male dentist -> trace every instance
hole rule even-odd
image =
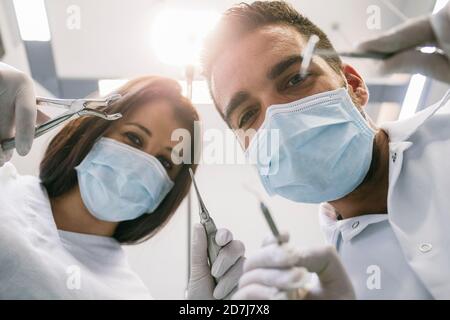
[[[269,164],[257,163],[262,183],[268,192],[297,202],[321,203],[320,220],[329,243],[336,247],[353,285],[357,299],[450,299],[450,205],[450,113],[449,93],[438,103],[407,119],[376,127],[363,110],[369,99],[369,93],[363,79],[354,68],[334,56],[314,57],[305,77],[299,74],[303,51],[311,35],[320,37],[318,49],[335,50],[324,32],[285,2],[274,1],[258,2],[241,4],[227,10],[205,46],[204,70],[216,108],[228,125],[236,131],[250,159],[268,153],[267,135],[276,129],[280,135],[278,152],[271,151]],[[302,267],[318,274],[319,280],[303,298],[353,298],[352,287],[345,282],[345,276],[338,264],[315,264],[303,257],[303,251],[284,245],[280,246],[271,241],[246,261],[239,290],[234,297],[238,299],[268,299],[286,296],[288,291],[302,287]],[[450,5],[434,16],[422,18],[377,40],[362,45],[361,49],[402,52],[385,63],[384,69],[397,67],[404,72],[407,61],[441,80],[450,81]],[[425,65],[424,57],[409,49],[433,41],[443,52],[427,57],[435,61],[430,65]],[[332,250],[323,250],[318,256],[332,255]],[[247,131],[251,129],[257,132],[249,141]]]

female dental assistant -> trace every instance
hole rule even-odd
[[[169,220],[189,190],[190,184],[188,168],[196,169],[194,164],[175,164],[172,160],[171,150],[177,142],[171,141],[171,132],[181,127],[192,133],[194,123],[198,116],[191,103],[181,95],[180,86],[173,80],[160,77],[143,77],[131,81],[116,91],[123,97],[104,111],[122,113],[123,117],[112,123],[95,117],[84,117],[71,121],[52,139],[41,162],[39,178],[19,175],[11,163],[2,164],[12,156],[0,150],[0,218],[0,299],[151,299],[149,291],[129,266],[121,245],[139,243],[155,235]],[[233,291],[241,274],[244,249],[241,242],[233,240],[230,231],[222,229],[217,232],[216,242],[223,247],[213,269],[216,285],[207,266],[206,237],[202,227],[196,225],[194,232],[192,272],[189,287],[189,296],[193,298],[225,298]],[[0,62],[0,141],[11,136],[15,128],[17,150],[22,156],[28,152],[32,144],[36,114],[33,84],[28,76]]]

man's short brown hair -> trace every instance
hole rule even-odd
[[[247,34],[262,27],[269,25],[282,25],[291,26],[298,30],[307,39],[314,34],[318,36],[320,40],[317,45],[318,49],[336,51],[324,32],[307,18],[302,15],[289,4],[282,1],[256,1],[250,4],[244,3],[237,4],[226,11],[223,15],[216,28],[209,36],[206,40],[202,57],[203,72],[207,79],[209,86],[211,85],[211,71],[212,67],[220,53],[224,51],[230,44],[234,43]],[[336,72],[340,72],[342,63],[339,57],[334,55],[323,58]]]

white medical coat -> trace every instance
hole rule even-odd
[[[389,170],[388,215],[366,215],[336,222],[330,213],[330,206],[321,206],[321,223],[329,242],[337,246],[344,263],[351,272],[350,276],[360,299],[373,298],[378,299],[382,297],[424,299],[428,298],[443,299],[450,299],[450,111],[450,90],[440,102],[420,112],[408,119],[385,124],[381,127],[389,135]],[[366,280],[363,274],[372,263],[380,267],[381,272],[387,271],[387,279],[391,279],[387,285],[389,292],[378,292],[368,290]]]

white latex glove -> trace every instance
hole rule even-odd
[[[193,230],[192,244],[191,251],[191,266],[190,279],[188,287],[188,299],[202,300],[217,299],[226,299],[230,297],[237,287],[239,279],[242,274],[243,270],[245,248],[242,242],[237,240],[233,240],[232,233],[226,229],[218,229],[215,239],[217,244],[222,247],[211,269],[208,263],[206,232],[201,224],[195,224]],[[217,280],[217,286],[214,282],[215,277]]]
[[[394,28],[378,37],[361,43],[357,46],[356,51],[369,52],[395,53],[394,56],[379,63],[378,71],[382,74],[397,73],[419,73],[450,84],[450,3],[437,13],[431,16],[412,19],[399,26]],[[438,53],[428,54],[415,50],[415,47],[426,46],[431,45],[438,47],[443,53]]]
[[[290,237],[286,234],[282,234],[283,245],[278,245],[273,237],[257,252],[252,256],[248,258],[244,266],[244,273],[239,283],[239,290],[234,294],[233,299],[239,300],[243,299],[247,300],[292,299],[292,290],[302,290],[305,286],[305,280],[310,276],[306,271],[317,274],[319,281],[313,287],[306,285],[306,294],[298,294],[295,298],[314,299],[355,299],[354,289],[338,256],[336,251],[333,247],[327,246],[310,250],[300,250],[286,243]]]
[[[27,154],[30,150],[33,142],[37,111],[36,104],[36,98],[33,81],[25,74],[10,66],[0,62],[0,141],[15,136],[16,138],[16,149],[19,154],[23,156]],[[0,146],[0,167],[12,157],[12,150],[4,151]]]

